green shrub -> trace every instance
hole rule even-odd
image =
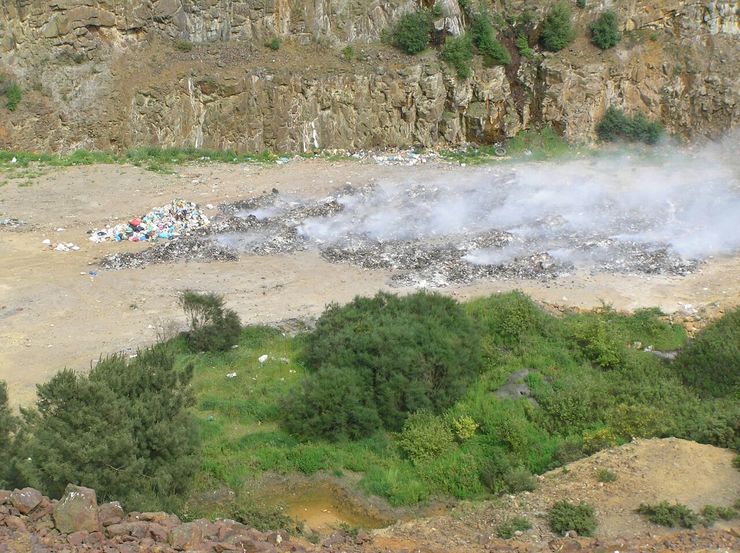
[[[11,83],[4,87],[4,91],[6,98],[6,106],[8,110],[12,112],[16,110],[22,98],[22,91],[20,87],[17,83]]]
[[[652,523],[669,527],[674,527],[693,528],[698,525],[700,521],[698,515],[685,505],[677,503],[670,505],[667,501],[656,504],[641,504],[637,510],[638,513],[644,516]]]
[[[388,430],[399,431],[409,414],[423,409],[438,414],[458,400],[479,372],[481,362],[480,339],[471,321],[458,303],[450,298],[422,292],[402,297],[381,293],[372,298],[357,298],[345,306],[331,305],[319,319],[315,329],[305,337],[302,358],[308,372],[307,379],[309,385],[322,367],[339,367],[348,374],[345,378],[359,394],[358,402],[377,414],[365,413],[367,419],[372,418]],[[329,384],[323,392],[326,401],[333,406],[345,401],[346,387],[341,392]],[[299,393],[292,401],[292,408],[308,397]],[[321,413],[331,419],[331,409],[324,408]],[[308,409],[298,404],[297,410],[302,412]],[[316,431],[309,431],[306,424],[306,433],[316,435]],[[357,421],[346,421],[350,426]]]
[[[597,524],[593,508],[584,502],[576,505],[564,500],[556,502],[550,509],[548,515],[549,524],[552,531],[559,535],[563,535],[567,531],[575,531],[581,536],[592,536],[596,528]]]
[[[175,49],[181,52],[190,52],[193,48],[193,44],[190,40],[178,39],[175,42]]]
[[[516,532],[523,532],[532,528],[531,523],[525,517],[515,517],[499,525],[496,530],[497,537],[504,539],[512,539],[516,534]]]
[[[516,40],[516,46],[518,51],[521,56],[530,59],[534,57],[534,50],[531,48],[529,46],[528,38],[526,34],[518,34]]]
[[[617,480],[617,474],[608,469],[604,468],[598,468],[595,474],[597,481],[603,483],[609,483],[613,482]]]
[[[469,302],[466,306],[469,313],[486,339],[492,339],[497,346],[513,347],[520,344],[524,336],[535,333],[540,334],[547,334],[549,320],[549,316],[527,296],[521,292],[516,291],[508,293],[494,295]]]
[[[461,79],[467,79],[470,75],[470,62],[473,56],[472,43],[468,34],[463,34],[458,37],[448,38],[445,42],[440,58],[456,70],[457,76]]]
[[[509,459],[509,454],[501,448],[496,449],[488,457],[481,468],[480,475],[480,479],[484,486],[493,493],[501,493],[506,491],[504,476],[512,470],[511,462]]]
[[[10,483],[11,453],[11,446],[13,441],[13,437],[18,425],[18,421],[11,411],[8,403],[7,386],[4,381],[0,381],[0,490],[9,487]]]
[[[672,366],[684,383],[704,396],[711,397],[737,397],[740,393],[740,308],[735,308],[700,331],[687,347],[678,354]]]
[[[18,453],[19,467],[27,483],[42,490],[51,497],[61,497],[67,484],[72,483],[95,488],[99,498],[121,500],[130,510],[169,497],[178,497],[187,490],[198,465],[198,444],[194,420],[189,409],[195,403],[191,387],[192,367],[176,368],[171,350],[162,345],[138,352],[136,359],[128,360],[119,355],[103,359],[85,376],[66,369],[58,373],[48,382],[38,386],[36,408],[24,412],[24,423],[31,436]]]
[[[281,45],[281,41],[279,37],[273,37],[267,44],[268,48],[269,48],[274,51],[276,51],[280,49]]]
[[[591,24],[590,29],[591,40],[594,45],[603,50],[614,47],[619,42],[621,37],[616,14],[612,11],[605,11]]]
[[[353,47],[350,45],[348,45],[342,49],[342,56],[345,61],[350,62],[354,59],[354,55],[355,55]]]
[[[603,369],[616,369],[624,366],[626,355],[626,347],[621,341],[621,336],[608,327],[608,323],[602,318],[585,319],[574,327],[574,336],[582,351],[589,360]]]
[[[473,418],[467,415],[462,415],[451,420],[451,425],[452,429],[459,442],[464,442],[472,438],[476,433],[479,426]]]
[[[586,0],[576,0],[576,4],[578,8],[583,9],[586,7]]]
[[[432,495],[454,497],[460,499],[471,499],[481,495],[484,491],[480,478],[480,467],[481,461],[478,455],[473,452],[455,448],[438,457],[430,459],[423,463],[418,465],[417,469],[420,476]]]
[[[734,509],[730,507],[724,507],[711,505],[707,505],[702,508],[701,513],[702,525],[709,527],[719,520],[732,520],[738,516],[738,512]]]
[[[490,21],[485,14],[480,14],[473,17],[470,30],[472,42],[476,47],[487,65],[506,65],[511,63],[511,57],[507,49],[496,39],[494,31]]]
[[[561,0],[549,10],[543,22],[540,37],[540,42],[545,49],[549,51],[556,52],[562,50],[576,37],[570,21],[571,15],[571,11],[567,4]]]
[[[583,444],[582,438],[578,437],[569,437],[559,444],[555,454],[555,458],[559,464],[564,465],[578,460],[584,457]]]
[[[508,493],[519,493],[525,491],[535,491],[537,484],[535,477],[526,469],[521,467],[506,472],[503,477],[504,484],[505,488]]]
[[[596,129],[597,134],[600,140],[605,141],[609,141],[624,140],[628,142],[643,142],[647,144],[655,144],[663,134],[663,128],[659,123],[649,121],[643,114],[639,113],[630,118],[621,110],[610,106],[601,121],[597,124]]]
[[[602,428],[591,431],[584,434],[583,443],[584,452],[588,454],[592,454],[600,450],[616,446],[618,442],[617,438],[611,429],[607,427]]]
[[[641,438],[661,435],[665,427],[666,413],[654,406],[650,405],[629,405],[621,403],[609,412],[608,419],[609,426],[617,436],[625,440],[630,440],[633,438]]]
[[[292,518],[285,514],[284,507],[281,506],[246,503],[240,502],[239,506],[231,514],[231,518],[240,523],[263,532],[278,530],[286,530],[291,531],[296,528],[296,523]]]
[[[224,300],[222,296],[211,293],[203,294],[188,290],[179,297],[179,302],[190,322],[190,330],[187,334],[188,343],[192,351],[223,351],[228,349],[238,342],[241,331],[241,323],[237,314],[232,310],[224,308]]]
[[[399,446],[413,463],[416,464],[433,459],[442,455],[455,447],[455,443],[452,431],[443,419],[430,413],[422,411],[412,414],[406,419],[402,432],[398,434],[397,441]]]
[[[416,54],[426,49],[429,43],[432,28],[432,24],[429,12],[424,10],[403,14],[392,30],[390,37],[391,43],[405,53],[411,55]]]

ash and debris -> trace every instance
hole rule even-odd
[[[462,225],[456,220],[438,223],[449,199],[449,188],[418,183],[391,193],[379,186],[346,187],[334,195],[317,200],[307,200],[284,196],[276,190],[248,200],[220,205],[218,214],[211,218],[211,224],[196,237],[185,237],[138,252],[113,254],[103,260],[103,267],[109,269],[131,268],[179,260],[206,261],[237,260],[240,253],[255,255],[287,254],[308,249],[318,250],[324,259],[333,263],[345,263],[368,269],[391,270],[390,285],[400,287],[442,287],[469,283],[482,279],[515,279],[548,280],[571,274],[577,267],[589,267],[592,272],[685,275],[696,270],[701,261],[681,258],[665,244],[628,238],[651,226],[651,221],[636,213],[617,213],[602,225],[575,230],[559,215],[536,216],[525,225],[509,222],[509,228],[491,228],[490,211],[496,209],[490,197],[478,207],[470,189],[459,190],[460,198],[474,206],[469,221]]]
[[[17,218],[12,218],[0,217],[0,230],[15,231],[29,230],[29,225],[25,220]]]

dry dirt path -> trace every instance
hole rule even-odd
[[[25,187],[12,180],[0,188],[0,217],[18,217],[30,223],[24,230],[0,229],[0,379],[8,382],[12,404],[27,404],[33,400],[36,385],[64,366],[84,370],[102,353],[133,349],[154,342],[162,322],[185,323],[176,303],[177,294],[186,287],[222,293],[246,323],[264,323],[318,315],[329,301],[346,302],[356,295],[387,289],[388,272],[327,263],[315,252],[260,257],[245,255],[235,262],[200,263],[188,262],[119,271],[99,271],[92,277],[87,272],[97,269],[95,261],[107,253],[145,248],[143,244],[90,243],[86,231],[122,221],[179,197],[205,205],[247,198],[276,188],[285,193],[318,198],[348,184],[360,186],[376,181],[401,181],[413,171],[417,179],[446,172],[456,176],[470,169],[442,163],[409,167],[345,161],[296,160],[281,166],[208,164],[179,167],[176,175],[161,175],[130,166],[94,166],[51,169]],[[686,277],[577,274],[546,283],[529,281],[487,281],[442,290],[461,298],[520,288],[542,302],[571,307],[594,307],[605,301],[622,310],[655,305],[668,312],[681,311],[687,303],[696,308],[712,304],[726,307],[740,303],[740,258],[713,259],[698,272]],[[81,249],[75,252],[56,252],[41,243],[45,239],[77,243]]]

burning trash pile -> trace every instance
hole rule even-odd
[[[209,219],[199,208],[197,204],[183,200],[176,200],[164,206],[156,208],[139,218],[135,217],[125,223],[119,224],[111,228],[90,231],[90,241],[98,243],[108,241],[129,241],[133,242],[154,241],[162,239],[171,240],[182,236],[186,236],[194,232],[208,227],[210,223]]]

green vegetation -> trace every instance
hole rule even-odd
[[[614,47],[620,41],[621,37],[616,14],[612,11],[605,11],[591,24],[589,29],[592,43],[600,49],[605,50]]]
[[[702,521],[702,524],[708,527],[712,525],[719,520],[731,520],[738,517],[738,512],[734,509],[730,507],[725,507],[710,505],[705,505],[702,509],[700,513]]]
[[[564,48],[576,37],[570,21],[571,15],[571,11],[568,5],[562,0],[549,10],[542,24],[540,36],[540,43],[546,50],[554,52],[560,51]]]
[[[520,55],[521,56],[528,59],[532,59],[534,56],[534,50],[530,47],[527,35],[523,33],[517,35],[515,44]]]
[[[190,330],[185,336],[192,351],[204,351],[213,352],[227,350],[237,343],[241,332],[241,325],[240,320],[236,312],[230,309],[224,309],[224,297],[214,294],[202,294],[188,290],[181,295],[179,301],[190,323]]]
[[[507,49],[497,40],[492,26],[490,20],[486,14],[478,14],[472,18],[470,31],[473,45],[477,48],[479,53],[483,56],[486,65],[506,65],[511,63],[511,57]]]
[[[7,80],[7,78],[0,73],[0,96],[4,95],[6,99],[6,107],[11,112],[16,110],[22,99],[22,90],[18,84],[12,81]]]
[[[18,421],[13,415],[8,404],[7,386],[5,382],[0,381],[0,489],[10,486],[11,476],[11,453],[12,437],[16,430]]]
[[[586,0],[576,0],[576,4],[578,8],[583,9],[587,8],[586,7]]]
[[[432,22],[430,14],[427,9],[403,14],[390,33],[390,43],[407,54],[412,55],[422,52],[428,46],[432,29]]]
[[[670,527],[674,527],[693,528],[699,524],[700,520],[697,514],[685,505],[677,503],[672,505],[665,501],[655,504],[641,504],[637,510],[638,513],[643,515],[651,522],[655,524]]]
[[[601,121],[597,124],[596,129],[597,134],[600,140],[605,141],[610,141],[623,140],[629,142],[643,142],[647,144],[654,144],[659,140],[663,133],[663,129],[660,123],[649,121],[643,114],[639,113],[630,118],[621,110],[610,106]]]
[[[343,59],[347,62],[351,62],[354,59],[355,55],[354,49],[352,45],[347,45],[341,51]]]
[[[457,76],[461,79],[467,79],[470,75],[470,62],[473,57],[472,42],[470,37],[467,33],[457,37],[449,38],[446,40],[440,56],[442,60],[447,63],[456,70]]]
[[[496,533],[497,537],[504,539],[512,539],[516,534],[516,532],[523,532],[532,528],[531,524],[525,517],[515,517],[497,526]]]
[[[688,347],[680,352],[673,365],[683,382],[708,397],[737,397],[740,389],[740,307],[727,312],[725,316],[703,328]]]
[[[357,298],[346,306],[331,305],[319,319],[315,330],[305,337],[303,359],[308,375],[302,389],[290,396],[285,412],[285,428],[297,435],[335,439],[356,438],[378,429],[400,430],[409,414],[423,409],[438,413],[450,406],[463,395],[468,385],[477,375],[480,364],[480,343],[472,323],[458,303],[447,297],[436,294],[418,293],[403,297],[380,293],[373,298]]]
[[[276,51],[280,49],[281,45],[281,41],[279,37],[274,37],[267,43],[267,47],[274,51]]]
[[[603,468],[599,468],[596,472],[595,476],[597,481],[601,483],[609,483],[613,482],[617,480],[617,475],[609,469]]]
[[[12,459],[1,462],[8,485],[37,485],[54,495],[69,481],[97,487],[102,497],[118,496],[130,507],[173,510],[188,518],[223,515],[266,528],[287,525],[283,512],[255,503],[254,487],[263,473],[359,475],[358,489],[387,499],[393,505],[414,505],[438,496],[473,499],[534,489],[537,475],[597,450],[629,441],[632,437],[674,436],[737,449],[740,407],[734,395],[714,397],[680,377],[674,365],[632,345],[638,341],[660,350],[682,349],[688,342],[684,329],[664,321],[659,311],[648,308],[627,316],[605,306],[593,312],[552,316],[520,292],[476,299],[464,304],[431,293],[399,297],[383,294],[328,308],[313,331],[290,337],[271,327],[243,327],[234,347],[192,348],[185,333],[130,360],[115,357],[102,360],[87,378],[65,370],[40,388],[38,407],[24,415],[20,428],[9,414],[0,388],[0,445],[11,442]],[[555,531],[575,530],[584,535],[596,525],[588,505],[557,504],[549,517]],[[523,372],[532,401],[497,395],[512,374]],[[236,493],[234,500],[212,506],[199,499],[203,492],[225,487]],[[195,329],[210,325],[213,302],[204,301]],[[729,511],[707,508],[704,520],[731,515]],[[195,396],[195,429],[189,409]],[[608,471],[595,477],[608,482]],[[199,458],[193,438],[201,443]]]
[[[481,146],[459,151],[442,151],[441,156],[445,159],[451,160],[472,165],[484,164],[499,160],[506,154],[515,158],[525,158],[533,160],[545,160],[564,156],[573,151],[566,141],[550,127],[546,127],[541,130],[526,130],[519,133],[513,138],[506,141],[504,147],[493,145]]]
[[[193,44],[191,41],[182,39],[177,39],[174,45],[176,50],[183,52],[190,52],[193,48]]]
[[[95,487],[100,498],[121,500],[130,509],[150,509],[172,504],[188,490],[198,465],[198,446],[195,422],[190,409],[195,399],[191,388],[192,366],[176,367],[173,354],[166,345],[138,352],[136,359],[128,360],[119,355],[102,359],[86,377],[66,369],[58,373],[47,383],[38,386],[37,408],[23,411],[25,433],[15,439],[17,469],[22,480],[53,497],[61,497],[68,482]]]
[[[552,531],[560,535],[572,530],[577,532],[579,536],[592,536],[596,528],[597,524],[593,508],[584,502],[576,505],[566,501],[558,501],[550,509],[548,515],[549,524]]]

